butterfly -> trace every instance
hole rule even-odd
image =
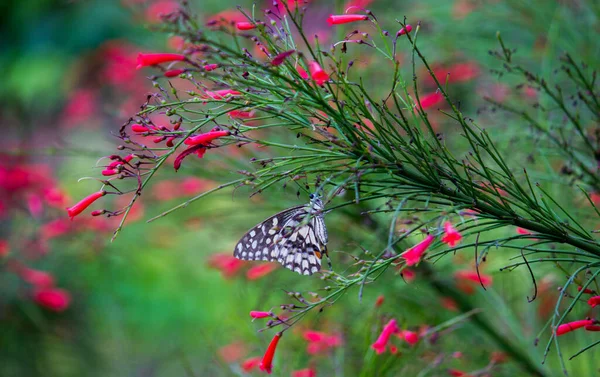
[[[328,237],[323,215],[324,204],[318,195],[310,194],[310,202],[306,205],[296,206],[285,210],[270,217],[249,230],[239,241],[234,250],[234,257],[243,260],[253,260],[278,261],[286,268],[304,275],[310,275],[320,270],[322,256],[327,254],[326,246]]]

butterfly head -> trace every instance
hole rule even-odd
[[[322,211],[324,208],[324,206],[320,195],[319,195],[315,193],[309,195],[310,203],[310,205],[314,211]]]

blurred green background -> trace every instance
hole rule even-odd
[[[148,225],[145,221],[199,193],[240,175],[230,169],[207,169],[200,161],[177,173],[165,172],[157,178],[117,240],[109,242],[117,223],[103,219],[68,222],[64,208],[98,188],[98,181],[81,177],[99,177],[98,158],[113,153],[118,140],[111,136],[138,108],[152,88],[146,71],[133,69],[138,51],[177,51],[180,40],[152,31],[161,14],[175,9],[175,1],[100,1],[4,0],[0,5],[0,66],[4,75],[0,85],[2,139],[0,233],[7,252],[0,251],[0,376],[225,376],[246,375],[239,363],[251,356],[261,356],[272,336],[272,331],[258,332],[262,323],[249,321],[249,310],[268,310],[289,301],[284,291],[316,291],[324,286],[317,277],[305,278],[279,268],[264,278],[249,280],[244,272],[252,265],[245,265],[232,276],[225,276],[216,253],[230,254],[239,236],[254,224],[280,210],[306,200],[296,196],[296,189],[277,187],[249,201],[247,191],[225,192],[202,200]],[[484,110],[483,95],[499,98],[514,96],[514,83],[489,72],[500,67],[487,51],[497,49],[497,30],[531,70],[550,75],[560,64],[558,57],[565,49],[584,61],[599,64],[599,5],[594,2],[458,0],[395,1],[375,0],[366,6],[395,33],[394,19],[408,18],[409,23],[421,22],[420,43],[430,61],[446,66],[467,62],[477,67],[477,74],[451,87],[464,112],[478,116],[479,125],[491,129],[501,145],[514,147],[514,158],[525,161],[533,145],[518,122]],[[497,346],[468,321],[461,321],[433,342],[401,349],[401,356],[369,354],[369,346],[378,334],[383,316],[399,318],[404,327],[435,326],[459,315],[443,307],[441,298],[420,278],[410,284],[391,271],[367,289],[361,302],[355,290],[322,313],[311,313],[296,330],[285,335],[276,358],[274,375],[289,375],[292,371],[314,366],[319,376],[383,375],[384,366],[390,375],[444,376],[449,368],[471,371],[486,367]],[[549,317],[565,274],[558,270],[543,267],[536,272],[545,286],[536,303],[526,303],[531,291],[527,270],[497,273],[508,259],[493,255],[485,270],[495,278],[492,288],[469,297],[504,334],[540,364],[544,341],[536,348],[533,343]],[[334,268],[343,272],[349,262],[341,252],[356,254],[359,246],[376,249],[382,242],[366,224],[345,212],[327,217]],[[52,310],[35,299],[35,285],[27,280],[27,267],[46,272],[71,296],[66,310]],[[342,13],[344,2],[314,1],[309,6],[308,27],[331,44],[343,31],[329,29],[324,20],[331,13]],[[342,336],[343,344],[315,355],[308,354],[302,332],[308,328]],[[190,1],[191,7],[202,21],[240,5],[250,9],[251,1]],[[597,376],[599,350],[593,349],[566,365],[572,376]],[[384,70],[366,67],[376,58],[351,46],[362,74],[386,89]],[[434,265],[436,273],[448,280],[459,266],[469,266],[472,250],[456,256],[444,258]],[[589,333],[573,333],[561,343],[566,356],[595,340]],[[511,361],[489,373],[494,376],[524,375]],[[550,376],[561,375],[555,350],[544,368]],[[250,152],[230,157],[241,168],[251,169]],[[410,55],[405,53],[403,66],[410,78]],[[541,179],[559,179],[550,168]],[[382,307],[373,306],[378,295],[386,296]],[[443,117],[431,116],[445,133]],[[270,6],[268,1],[256,5],[259,10]]]

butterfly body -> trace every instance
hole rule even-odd
[[[310,275],[320,270],[322,255],[327,253],[326,245],[328,237],[323,216],[323,202],[316,196],[312,194],[310,204],[290,208],[274,215],[260,223],[251,229],[243,236],[234,249],[234,257],[243,260],[253,260],[276,261],[291,270],[304,275]]]

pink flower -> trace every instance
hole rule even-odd
[[[600,304],[600,296],[594,296],[589,299],[587,303],[593,308]]]
[[[229,278],[235,276],[240,269],[244,266],[245,262],[241,261],[227,253],[220,253],[212,255],[209,259],[208,265],[221,271],[224,277]]]
[[[338,335],[332,335],[322,332],[312,330],[308,330],[303,332],[303,338],[309,342],[307,346],[307,353],[312,355],[317,354],[321,354],[330,348],[339,347],[342,343],[342,338]]]
[[[205,145],[200,144],[198,145],[193,145],[189,147],[182,152],[178,155],[176,157],[174,161],[174,168],[176,172],[180,169],[183,159],[190,155],[191,154],[196,154],[198,158],[202,158],[206,152],[206,148],[207,149]]]
[[[580,320],[562,324],[557,327],[556,332],[556,336],[560,336],[580,328],[594,324],[594,320],[589,320],[585,319],[587,320]]]
[[[110,169],[115,168],[120,165],[122,165],[126,163],[129,163],[133,158],[138,157],[134,154],[131,154],[127,156],[121,159],[121,158],[117,156],[115,157],[111,157],[111,159],[116,158],[118,158],[116,160],[111,162],[111,163],[106,167]]]
[[[292,377],[316,377],[316,372],[314,369],[310,368],[305,368],[307,369],[303,369],[295,371],[292,372]]]
[[[433,92],[435,93],[431,93],[421,96],[419,100],[420,100],[421,107],[424,109],[435,106],[436,105],[443,101],[444,98],[442,94],[438,92]]]
[[[228,113],[228,115],[232,118],[237,118],[250,119],[254,117],[255,113],[255,110],[249,111],[233,110]]]
[[[246,347],[242,342],[237,341],[226,345],[219,348],[218,353],[219,357],[225,362],[229,364],[235,362],[245,356],[247,352]]]
[[[268,347],[259,366],[260,370],[265,371],[269,374],[271,374],[272,368],[272,363],[276,348],[282,334],[277,332],[273,338]]]
[[[270,317],[274,314],[270,312],[258,311],[250,311],[250,316],[254,319],[258,319],[268,317]]]
[[[206,64],[208,65],[204,65],[203,68],[206,71],[212,71],[218,68],[220,66],[217,64]]]
[[[169,70],[164,73],[164,76],[169,78],[181,76],[180,75],[183,73],[187,71],[184,69],[171,69],[173,70]]]
[[[406,26],[402,28],[397,32],[396,36],[398,37],[398,36],[406,34],[411,32],[412,30],[412,26],[410,25],[406,25]]]
[[[105,169],[100,173],[104,176],[110,176],[118,174],[120,172],[116,169]]]
[[[475,62],[464,62],[455,64],[448,67],[438,67],[433,69],[434,74],[438,81],[443,84],[447,82],[450,83],[470,81],[480,75],[480,70],[478,66]],[[429,77],[432,84],[434,83],[433,78]]]
[[[269,274],[275,270],[277,266],[276,264],[270,263],[266,263],[268,264],[263,264],[255,266],[251,268],[247,271],[246,276],[248,280],[256,280],[261,278]]]
[[[171,53],[157,53],[145,54],[139,53],[137,59],[137,65],[136,69],[140,69],[147,66],[151,66],[163,63],[175,61],[182,61],[186,59],[184,55]]]
[[[532,233],[527,230],[523,228],[519,227],[517,227],[516,230],[517,234],[525,235],[529,235]]]
[[[442,241],[451,247],[453,247],[457,245],[461,240],[462,239],[462,235],[454,228],[450,222],[445,222],[444,227],[445,231],[445,235],[442,237]]]
[[[260,357],[253,357],[248,359],[241,363],[240,367],[244,372],[249,373],[260,365],[262,358]]]
[[[72,219],[76,216],[82,212],[88,207],[95,201],[107,193],[104,191],[100,191],[89,195],[73,206],[67,209],[68,215]]]
[[[298,65],[296,69],[299,74],[301,78],[305,80],[309,78],[309,76],[307,72],[300,66]]]
[[[418,244],[407,250],[400,256],[405,259],[407,266],[411,266],[417,264],[421,260],[422,256],[429,247],[434,241],[435,237],[431,235],[427,235],[425,239]]]
[[[185,145],[208,145],[212,141],[218,138],[230,135],[230,131],[211,131],[206,133],[191,137],[185,140]]]
[[[329,76],[321,67],[318,62],[314,61],[309,63],[309,70],[312,78],[317,84],[318,85],[322,85],[327,81],[329,80]]]
[[[145,14],[147,21],[153,23],[157,23],[161,21],[161,16],[167,15],[176,11],[179,9],[179,4],[177,1],[169,0],[159,0],[149,5],[147,9]]]
[[[235,90],[229,89],[222,89],[224,90],[210,91],[205,91],[206,95],[210,98],[215,99],[224,99],[226,95],[235,96],[240,96],[241,94],[240,92]]]
[[[330,15],[327,20],[330,26],[341,24],[343,24],[360,21],[364,21],[369,19],[369,15],[363,15],[349,14],[347,15]]]
[[[419,340],[419,336],[416,332],[405,330],[400,330],[397,336],[402,339],[406,341],[409,345],[414,346]]]
[[[19,276],[26,282],[39,288],[52,287],[54,284],[54,279],[52,275],[46,272],[41,271],[33,269],[27,267],[23,267],[18,270]]]
[[[459,270],[461,271],[456,271],[454,275],[456,279],[460,280],[464,280],[472,282],[479,284],[483,284],[484,286],[488,286],[492,284],[492,278],[490,275],[482,274],[478,275],[476,271],[466,270]]]
[[[142,125],[137,124],[133,124],[132,126],[131,124],[131,130],[134,132],[141,133],[150,131],[151,130],[147,127]]]
[[[291,55],[296,51],[294,50],[290,50],[281,53],[274,57],[271,62],[272,65],[275,66],[281,65],[285,60],[285,59]]]
[[[392,319],[385,325],[379,337],[371,346],[376,352],[378,354],[385,352],[388,343],[391,335],[399,331],[397,324],[395,319]]]
[[[61,312],[67,309],[70,304],[71,300],[71,296],[66,290],[55,288],[45,288],[36,290],[33,297],[35,302],[39,305],[53,311],[57,312]]]
[[[257,27],[255,23],[243,21],[241,22],[237,22],[236,24],[236,28],[239,30],[243,30],[243,31],[247,30],[251,30],[256,28]]]

